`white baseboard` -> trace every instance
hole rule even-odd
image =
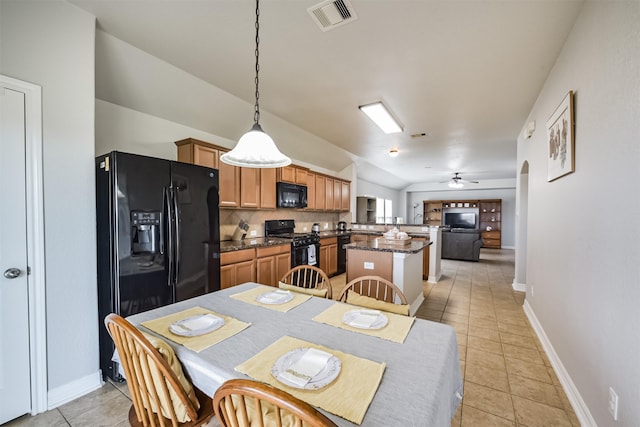
[[[545,351],[552,365],[582,427],[597,427],[597,425],[584,401],[553,347],[527,300],[525,300],[523,307],[525,312]]]
[[[69,402],[93,391],[101,387],[103,384],[100,371],[96,372],[55,388],[48,391],[48,409],[50,410]]]
[[[521,283],[517,282],[514,278],[514,280],[512,284],[512,289],[516,291],[525,292],[526,292],[526,284]]]
[[[425,299],[423,293],[424,292],[420,292],[416,299],[410,304],[410,316],[414,316],[417,310]]]
[[[440,279],[442,275],[441,271],[436,275],[429,275],[427,281],[430,283],[437,283]]]

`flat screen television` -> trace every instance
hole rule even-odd
[[[445,225],[455,228],[476,229],[476,213],[463,213],[445,212],[444,220]]]

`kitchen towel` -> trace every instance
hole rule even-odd
[[[317,264],[316,251],[316,246],[311,244],[308,248],[307,261],[308,259],[308,265],[315,265]]]

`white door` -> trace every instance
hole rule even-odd
[[[25,120],[25,97],[24,93],[0,86],[0,344],[0,424],[29,412],[31,408],[31,387],[30,370],[27,259],[26,184],[25,163],[26,159]]]

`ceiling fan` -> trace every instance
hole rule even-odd
[[[451,180],[439,182],[442,183],[447,183],[448,181],[448,186],[451,188],[460,188],[464,187],[464,183],[471,183],[478,184],[479,182],[477,181],[465,180],[461,177],[459,172],[455,172],[453,178],[452,176]]]

